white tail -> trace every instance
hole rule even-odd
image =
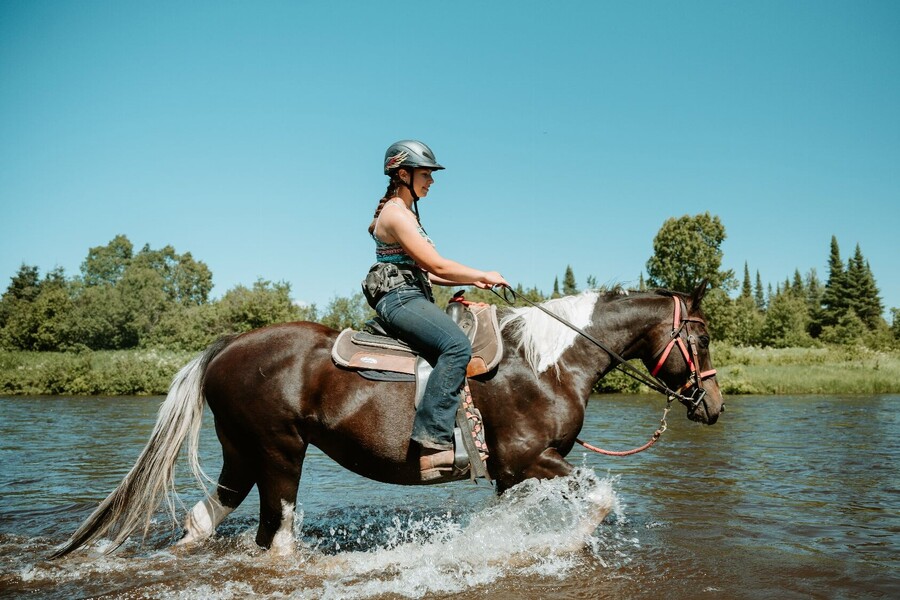
[[[211,481],[202,470],[199,463],[198,448],[204,401],[202,386],[204,373],[210,360],[223,349],[229,340],[223,338],[181,369],[174,378],[166,398],[160,408],[157,420],[148,442],[132,468],[115,490],[101,503],[64,545],[59,547],[50,558],[58,558],[102,537],[111,537],[112,543],[107,552],[119,547],[137,529],[143,524],[143,534],[147,534],[153,514],[164,497],[173,519],[177,519],[175,504],[174,467],[185,438],[189,440],[188,457],[191,471],[206,492],[205,481]]]

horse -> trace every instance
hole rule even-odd
[[[121,483],[52,556],[56,559],[108,534],[113,539],[107,553],[120,546],[141,525],[146,536],[152,515],[165,498],[174,521],[174,467],[183,443],[188,440],[188,461],[196,479],[217,484],[213,491],[187,513],[181,545],[209,538],[226,516],[239,506],[255,484],[260,502],[256,544],[269,550],[291,547],[293,518],[305,454],[310,443],[348,470],[380,482],[405,485],[425,484],[420,477],[417,445],[409,441],[415,411],[411,384],[370,380],[333,363],[330,352],[339,332],[313,322],[296,322],[271,325],[242,334],[219,339],[181,369],[174,378],[147,445]],[[690,419],[712,426],[725,406],[709,355],[709,333],[700,305],[706,290],[705,282],[689,294],[660,290],[627,293],[588,291],[526,307],[500,310],[500,326],[505,350],[497,368],[470,380],[471,395],[482,416],[489,456],[486,463],[498,495],[528,478],[555,478],[571,474],[574,466],[566,460],[583,425],[587,403],[595,384],[619,363],[608,350],[627,360],[639,359],[657,379],[678,393]],[[204,399],[210,406],[223,455],[223,465],[217,483],[205,476],[198,462],[198,442]],[[604,340],[605,350],[590,342],[589,337]],[[668,352],[676,339],[683,352]],[[544,313],[551,313],[569,321],[565,325]]]

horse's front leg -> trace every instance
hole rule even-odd
[[[571,545],[563,550],[577,550],[584,546],[592,534],[611,510],[613,506],[610,496],[601,489],[591,485],[587,490],[582,486],[580,481],[571,481],[569,486],[572,494],[584,498],[587,502],[586,506],[587,511],[570,537]],[[512,485],[529,478],[548,479],[566,476],[572,474],[574,467],[554,448],[547,448],[536,457],[530,464],[520,471],[521,475]],[[498,480],[497,490],[500,494],[511,485],[503,480]]]
[[[529,478],[548,479],[570,475],[574,468],[555,448],[547,448],[542,452],[531,462],[514,473],[509,473],[505,475],[498,475],[497,482],[497,493],[501,494],[507,489]]]

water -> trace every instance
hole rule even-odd
[[[299,496],[295,554],[282,558],[259,550],[254,543],[257,507],[255,493],[224,522],[215,538],[188,552],[169,548],[178,533],[160,512],[144,542],[134,538],[110,557],[83,550],[62,561],[46,561],[48,552],[63,541],[121,479],[147,440],[161,398],[0,398],[0,596],[39,598],[374,598],[896,598],[900,593],[900,442],[900,395],[875,396],[733,397],[718,424],[710,428],[688,422],[679,407],[669,417],[670,430],[652,450],[627,458],[605,458],[576,448],[569,460],[581,466],[575,478],[590,483],[614,510],[598,528],[580,532],[595,504],[571,490],[570,481],[527,482],[497,500],[487,486],[468,483],[410,488],[375,483],[346,472],[316,450],[308,454]],[[658,397],[601,396],[591,399],[582,438],[597,445],[620,450],[642,444],[657,425],[662,403]],[[210,415],[206,414],[202,451],[204,468],[215,476],[221,464]],[[199,492],[184,472],[178,486],[188,507],[199,499]]]

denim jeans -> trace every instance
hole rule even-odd
[[[460,402],[460,390],[464,384],[466,369],[471,357],[471,345],[466,335],[448,315],[427,298],[422,290],[411,285],[402,285],[384,295],[376,305],[376,312],[395,330],[399,337],[424,357],[433,367],[420,404],[417,409],[411,438],[423,447],[442,450],[453,448],[453,433],[456,412]]]

